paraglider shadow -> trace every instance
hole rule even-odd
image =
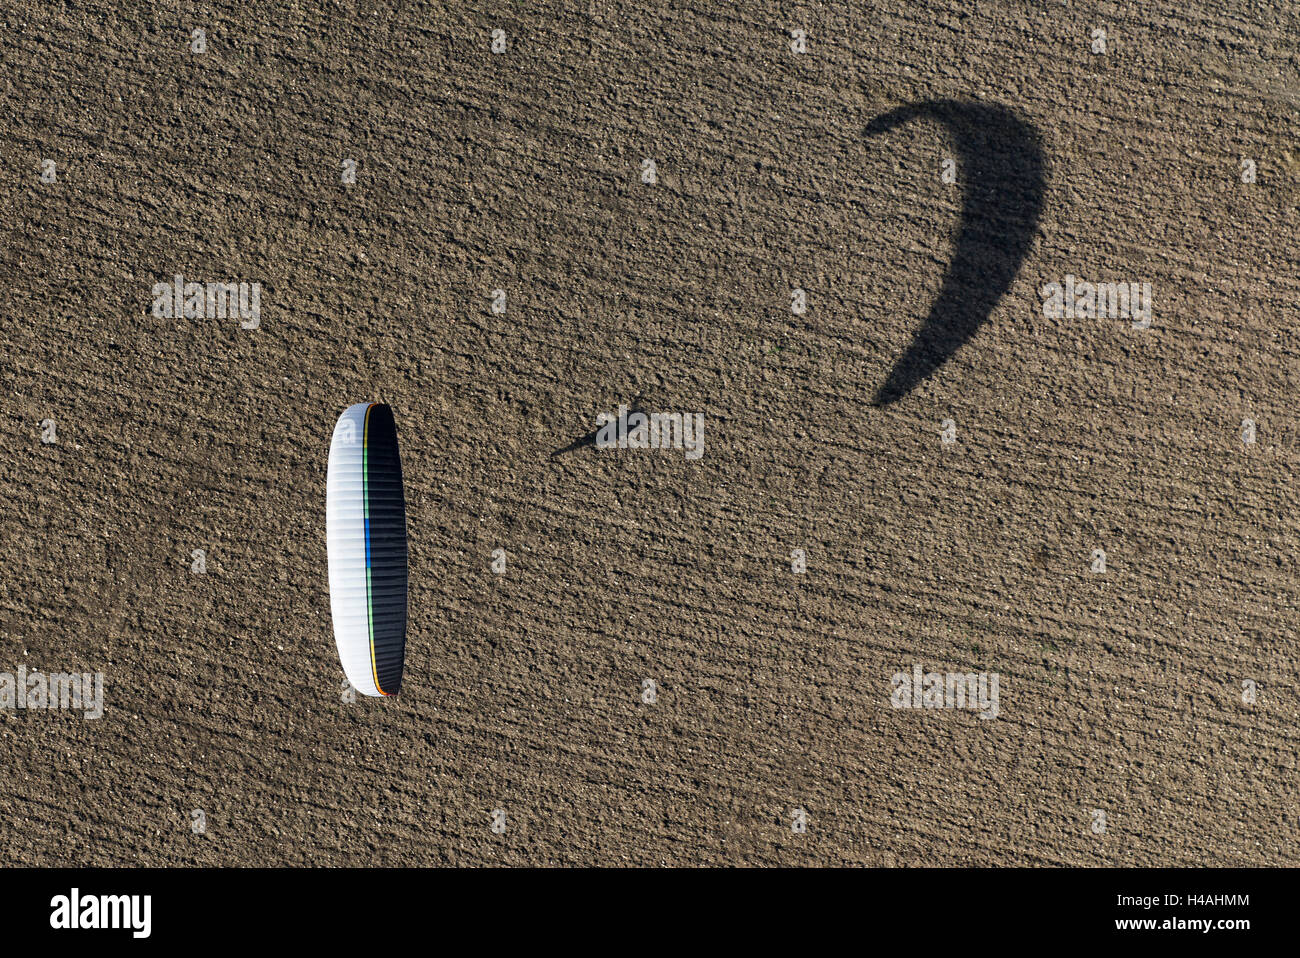
[[[1031,245],[1042,209],[1045,186],[1044,159],[1040,137],[1034,127],[1001,104],[942,99],[905,104],[870,121],[864,133],[869,141],[917,117],[941,122],[955,139],[964,204],[954,254],[927,318],[903,355],[897,360],[872,402],[882,408],[900,399],[940,368],[988,319],[997,302],[1009,288]]]
[[[904,104],[871,120],[864,132],[868,141],[918,117],[943,123],[955,141],[963,199],[960,227],[940,291],[925,321],[902,356],[896,361],[872,403],[881,408],[896,402],[939,369],[988,320],[995,305],[1009,288],[1032,244],[1042,209],[1045,190],[1044,155],[1039,134],[1032,125],[1001,104],[941,99]],[[597,429],[550,454],[553,458],[595,444]]]

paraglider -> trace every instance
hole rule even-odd
[[[400,690],[404,661],[407,608],[407,548],[404,494],[394,417],[389,405],[361,402],[348,408],[337,421],[330,448],[327,481],[327,541],[330,600],[336,645],[345,674],[355,690],[371,696],[394,695]]]

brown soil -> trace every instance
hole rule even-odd
[[[1297,864],[1300,595],[1297,577],[1300,360],[1300,13],[1250,2],[1056,3],[703,4],[421,4],[108,4],[12,4],[0,12],[0,268],[6,298],[0,414],[0,670],[103,671],[106,715],[0,710],[0,860],[26,864]],[[1046,161],[1042,213],[1029,254],[985,326],[929,379],[891,406],[871,404],[938,294],[962,212],[960,188],[939,180],[950,134],[924,119],[867,139],[871,119],[901,104],[945,98],[1004,104],[1037,129]],[[345,703],[328,608],[323,506],[327,447],[337,414],[361,399],[392,404],[403,446],[411,553],[410,630],[402,695]],[[596,413],[638,400],[648,410],[705,413],[705,457],[563,448],[593,430]],[[1001,715],[892,709],[890,678],[913,667],[999,673]],[[1039,287],[1066,276],[1153,284],[1152,328],[1117,319],[1044,319]],[[180,272],[190,279],[262,283],[262,323],[154,318],[150,288]],[[1108,53],[1089,51],[1094,26],[1107,28]],[[359,160],[356,185],[339,182],[345,157]],[[808,30],[808,53],[790,52],[793,27]],[[207,53],[189,52],[192,28],[207,30]],[[791,288],[807,290],[807,313],[790,311]],[[191,550],[207,550],[207,574],[190,572]],[[1257,183],[1241,182],[1241,158],[1257,161]],[[791,550],[807,550],[807,573],[790,571]],[[509,553],[504,577],[489,569],[495,548]],[[656,160],[658,184],[640,182],[645,157]]]

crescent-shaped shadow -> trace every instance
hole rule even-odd
[[[963,207],[960,229],[941,290],[924,323],[877,393],[873,405],[885,407],[901,398],[938,369],[986,322],[999,299],[1008,290],[1031,244],[1042,208],[1045,183],[1041,140],[1035,128],[1002,105],[944,99],[906,104],[876,118],[866,127],[866,138],[878,136],[917,117],[942,122],[955,140],[959,163],[959,178],[963,185]]]

